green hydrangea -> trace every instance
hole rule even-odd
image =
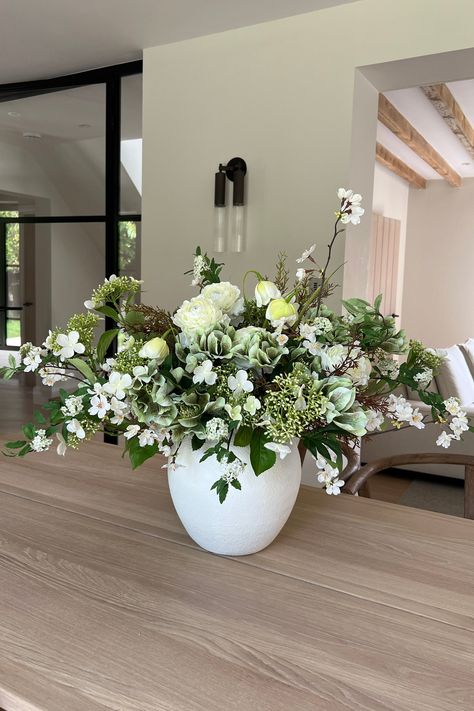
[[[316,385],[317,381],[313,378],[310,371],[301,364],[296,364],[291,373],[278,376],[272,382],[273,389],[267,393],[264,399],[264,414],[262,419],[269,420],[266,430],[269,437],[275,442],[284,443],[296,437],[300,437],[311,423],[322,418],[327,410],[329,400]]]
[[[265,372],[271,372],[279,362],[283,355],[288,354],[288,350],[285,346],[280,346],[274,337],[263,329],[252,327],[246,327],[236,331],[235,341],[240,347],[239,352],[235,351],[234,361],[237,367],[245,369],[253,368]]]
[[[417,367],[430,369],[434,372],[438,371],[443,361],[443,357],[437,354],[434,350],[428,349],[420,342],[416,340],[410,340],[410,352],[408,361]]]
[[[73,448],[71,449],[76,449],[86,441],[91,439],[102,427],[100,420],[96,419],[90,419],[86,417],[82,419],[81,418],[80,423],[85,433],[85,437],[83,439],[79,439],[74,433],[67,433],[67,446]]]
[[[136,294],[140,292],[141,286],[141,282],[132,277],[126,276],[120,276],[112,279],[105,280],[103,284],[99,285],[92,293],[91,299],[94,304],[99,307],[109,302],[118,302],[123,296]]]
[[[82,313],[80,314],[74,314],[67,323],[66,332],[77,331],[79,334],[79,341],[85,346],[86,352],[91,352],[95,333],[95,330],[100,320],[100,317],[92,313]]]
[[[148,360],[139,356],[139,352],[143,344],[139,341],[135,341],[132,337],[129,341],[127,347],[119,352],[115,357],[115,361],[114,370],[119,372],[132,374],[134,367],[148,364]]]

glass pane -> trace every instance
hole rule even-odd
[[[120,197],[120,208],[121,214],[141,214],[142,178],[142,74],[126,76],[122,80],[121,133],[121,174]]]
[[[121,221],[119,224],[119,271],[120,275],[134,276],[137,280],[140,278],[141,246],[141,224],[137,222],[127,221]]]
[[[11,203],[10,209],[18,209],[22,214],[45,215],[65,215],[104,214],[105,208],[105,84],[97,84],[39,95],[0,103],[0,162],[2,166],[2,175],[0,179],[0,191],[3,203],[9,199]]]
[[[8,311],[6,321],[6,343],[7,347],[13,347],[15,348],[20,346],[22,341],[21,326],[21,312]]]

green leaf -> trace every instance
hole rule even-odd
[[[5,443],[5,447],[9,449],[18,449],[24,446],[27,443],[23,440],[17,440],[15,441],[10,441]]]
[[[231,481],[231,484],[235,489],[240,490],[241,490],[241,486],[240,482],[236,479],[235,479]]]
[[[222,504],[225,500],[227,496],[228,490],[228,484],[227,482],[222,486],[218,489],[219,502]]]
[[[22,427],[22,430],[26,437],[31,440],[35,437],[36,431],[35,427],[32,423],[28,423]]]
[[[379,294],[376,298],[374,302],[374,311],[375,309],[378,313],[380,311],[381,301],[382,303],[383,295],[381,294]]]
[[[133,438],[128,441],[128,452],[132,466],[134,470],[142,464],[143,462],[157,454],[158,450],[158,445],[156,442],[152,445],[147,445],[143,447],[140,446],[138,438]]]
[[[97,359],[101,364],[104,360],[108,349],[119,332],[118,328],[105,331],[101,336],[98,342],[96,352],[97,350]]]
[[[250,445],[250,458],[253,470],[257,476],[274,466],[276,459],[276,453],[268,449],[264,445],[270,441],[262,429],[255,429],[252,434]]]
[[[211,487],[211,491],[218,488],[220,484],[221,480],[222,479],[220,479],[215,482],[214,483]]]
[[[204,442],[204,441],[200,439],[195,435],[193,435],[191,442],[193,452],[199,449],[203,446]]]
[[[105,315],[117,322],[119,321],[119,316],[116,310],[109,306],[103,305],[105,306],[98,307],[94,310]]]
[[[67,361],[80,372],[91,384],[95,383],[97,379],[94,373],[88,364],[84,361],[79,358],[73,358]]]
[[[235,434],[234,439],[234,445],[240,447],[245,447],[249,445],[251,441],[253,431],[251,427],[246,425],[242,425]]]
[[[34,413],[34,419],[40,424],[46,424],[47,421],[43,414],[39,411],[37,409]]]
[[[143,324],[145,319],[144,314],[138,311],[132,309],[127,312],[125,317],[125,321],[127,325],[134,326]]]
[[[16,369],[17,367],[17,363],[15,357],[10,353],[8,357],[8,363],[11,369]]]
[[[19,457],[23,457],[27,454],[32,451],[30,446],[31,445],[27,444],[19,451],[18,455]]]

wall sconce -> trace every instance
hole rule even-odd
[[[230,223],[230,252],[243,252],[245,237],[245,214],[244,203],[245,191],[244,181],[247,170],[247,166],[244,160],[238,157],[230,160],[226,165],[220,163],[218,171],[215,175],[215,183],[214,204],[215,208],[214,231],[214,251],[223,253],[226,249],[227,237],[226,202],[226,178],[233,182],[233,196]]]

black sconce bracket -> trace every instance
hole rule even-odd
[[[222,164],[219,164],[219,172],[225,172],[228,179],[234,182],[234,175],[235,171],[241,171],[245,177],[247,170],[247,166],[245,161],[242,158],[236,157],[230,160],[226,165]]]

